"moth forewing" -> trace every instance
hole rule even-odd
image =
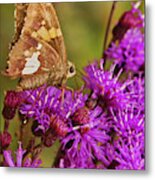
[[[69,68],[66,55],[66,51],[64,43],[64,39],[61,30],[57,15],[53,6],[51,3],[31,3],[29,4],[20,4],[16,5],[16,30],[15,34],[16,36],[15,40],[15,44],[12,48],[9,54],[8,67],[6,70],[6,74],[11,77],[19,77],[20,79],[19,86],[24,89],[28,89],[37,87],[43,85],[44,83],[52,85],[62,84],[67,78],[72,76],[74,74],[68,74]]]

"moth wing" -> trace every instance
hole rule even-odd
[[[53,3],[30,3],[27,9],[27,14],[24,25],[23,32],[27,32],[28,31],[30,32],[32,36],[36,36],[51,45],[57,52],[60,56],[64,65],[64,68],[67,64],[66,51],[65,47],[64,40],[60,26],[56,12],[52,4]]]
[[[6,69],[6,74],[9,76],[14,78],[26,76],[31,76],[35,74],[39,74],[51,71],[54,71],[54,69],[61,68],[61,59],[59,55],[54,48],[53,48],[47,43],[41,40],[36,39],[28,35],[24,34],[20,38],[12,49],[9,55],[8,65],[8,69]],[[30,72],[25,73],[25,68],[30,69]],[[37,67],[37,62],[39,63],[38,67],[35,71],[36,65]],[[34,68],[32,72],[31,69]]]
[[[26,79],[29,79],[29,81],[33,81],[35,79],[34,85],[40,81],[39,78],[42,78],[43,75],[46,75],[46,81],[47,79],[47,75],[50,76],[50,81],[60,82],[66,78],[67,65],[65,48],[63,38],[58,20],[54,9],[51,3],[36,3],[34,4],[29,4],[25,6],[20,7],[26,9],[26,17],[20,10],[18,5],[18,13],[23,16],[21,20],[16,20],[18,24],[16,28],[18,32],[16,32],[19,37],[17,41],[11,50],[9,54],[8,67],[6,70],[6,75],[11,76],[9,77],[15,78],[20,77],[22,82],[26,83]],[[57,32],[51,38],[52,33],[50,32],[53,30]],[[39,86],[40,85],[46,82],[40,82]],[[24,23],[22,26],[23,20],[24,18]]]
[[[28,53],[32,54],[32,52],[36,52],[37,51],[37,47],[40,43],[42,47],[43,46],[40,57],[45,66],[41,65],[43,69],[46,69],[46,65],[50,70],[54,65],[61,64],[60,68],[62,65],[63,67],[63,73],[66,73],[66,56],[64,43],[62,34],[59,31],[59,36],[52,39],[51,37],[48,41],[48,39],[49,33],[50,34],[48,30],[50,30],[54,28],[60,31],[60,26],[57,18],[56,13],[51,3],[32,3],[30,4],[20,4],[16,5],[16,14],[19,15],[19,19],[16,18],[16,33],[19,38],[18,40],[12,48],[12,49],[9,55],[8,65],[8,69],[6,71],[7,75],[13,77],[18,77],[22,76],[22,71],[25,66],[26,60],[25,54]],[[41,74],[42,71],[37,72]],[[25,12],[26,10],[26,14],[25,16]],[[24,23],[23,25],[23,21],[24,19]],[[44,30],[40,30],[40,28],[42,29]]]

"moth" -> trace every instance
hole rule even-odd
[[[67,61],[66,49],[65,48],[64,40],[58,19],[57,15],[52,3],[33,3],[25,4],[21,3],[16,5],[15,12],[15,33],[11,48],[9,54],[7,63],[8,65],[5,71],[5,75],[14,78],[20,78],[19,83],[19,87],[23,89],[28,89],[38,87],[45,83],[48,85],[61,85],[66,82],[67,78],[72,77],[75,73],[75,66],[69,61]]]

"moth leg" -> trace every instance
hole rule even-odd
[[[65,95],[65,86],[63,84],[62,87],[59,88],[62,90],[61,97],[61,106],[63,106]]]
[[[70,90],[72,94],[72,98],[74,98],[74,89],[65,85],[64,83],[60,88],[62,90],[61,97],[61,105],[62,107],[65,99],[65,92],[66,90]]]

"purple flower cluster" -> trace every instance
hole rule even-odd
[[[104,114],[102,108],[98,106],[93,109],[88,108],[87,105],[88,95],[84,95],[79,91],[73,91],[67,90],[63,91],[55,87],[48,87],[44,86],[33,90],[27,90],[23,92],[27,97],[25,101],[21,105],[19,108],[20,113],[28,118],[32,118],[33,120],[38,122],[38,126],[36,127],[35,131],[42,130],[42,137],[46,136],[44,143],[47,147],[53,144],[53,140],[59,139],[61,144],[61,152],[65,152],[65,156],[58,161],[58,167],[83,168],[95,168],[95,164],[99,161],[104,162],[106,168],[110,164],[110,160],[105,153],[107,142],[110,141],[110,137],[108,136],[109,126],[108,118]],[[52,143],[47,142],[48,137],[51,137]],[[50,130],[50,136],[48,135]]]
[[[82,95],[82,93],[78,92],[73,92],[69,90],[61,90],[55,87],[50,87],[42,86],[42,87],[32,90],[27,90],[23,92],[23,95],[27,97],[25,101],[21,105],[19,108],[20,113],[25,116],[29,118],[32,118],[38,122],[38,126],[36,130],[40,129],[44,132],[49,128],[51,124],[55,124],[55,122],[57,123],[66,122],[68,118],[69,117],[78,109],[84,106],[84,101],[86,100],[87,96]]]
[[[41,146],[51,147],[56,140],[59,140],[60,146],[55,161],[51,167],[68,168],[82,168],[115,169],[128,169],[141,170],[145,168],[145,150],[144,146],[145,124],[145,103],[144,60],[144,35],[142,29],[144,26],[144,19],[141,11],[137,8],[137,4],[133,4],[131,10],[125,13],[120,19],[118,23],[114,28],[113,35],[114,36],[105,54],[105,59],[113,59],[114,61],[110,61],[107,67],[104,66],[104,59],[92,63],[85,67],[85,74],[83,78],[85,85],[79,90],[73,90],[44,85],[36,89],[24,90],[21,92],[8,91],[5,98],[3,115],[8,123],[13,118],[17,109],[23,123],[25,118],[32,122],[31,128],[33,135],[40,138]],[[23,150],[20,141],[19,147],[16,153],[16,161],[13,159],[10,151],[6,150],[10,144],[11,139],[11,135],[7,133],[7,127],[1,136],[7,137],[5,141],[0,139],[4,147],[2,152],[5,159],[5,165],[12,167],[40,167],[41,161],[38,157],[28,159],[27,155],[34,149],[30,146]],[[123,28],[123,34],[118,37],[118,29]],[[8,111],[12,113],[7,113]]]

